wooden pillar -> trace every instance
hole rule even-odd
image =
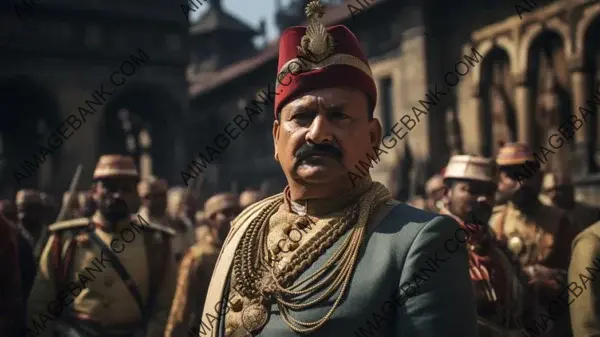
[[[476,135],[477,139],[477,149],[478,155],[484,156],[489,155],[485,152],[487,147],[485,143],[485,133],[492,130],[485,130],[483,120],[484,122],[484,114],[481,93],[481,85],[478,83],[473,86],[471,93],[471,108],[470,115],[475,117],[475,122],[463,126],[462,130],[471,130],[472,134]]]
[[[593,137],[591,137],[591,133],[596,131],[597,125],[592,125],[590,117],[588,114],[586,122],[580,130],[574,130],[575,150],[575,158],[577,163],[580,163],[574,173],[577,176],[586,175],[596,170],[596,165],[594,155],[595,144],[593,144]],[[581,119],[580,106],[588,109],[589,91],[589,87],[594,84],[590,82],[584,64],[582,57],[575,57],[569,61],[569,68],[571,76],[572,100],[572,113]]]
[[[517,125],[517,138],[519,142],[524,142],[531,146],[535,145],[533,137],[533,116],[534,112],[530,110],[531,101],[530,103],[531,96],[530,92],[531,88],[526,74],[524,71],[523,73],[515,74],[515,105]]]

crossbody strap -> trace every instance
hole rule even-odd
[[[120,261],[118,257],[97,235],[95,231],[90,233],[91,240],[95,242],[110,258],[114,269],[117,273],[126,286],[129,291],[135,300],[139,308],[142,315],[144,314],[144,307],[143,298],[135,282]]]

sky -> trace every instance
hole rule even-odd
[[[277,38],[278,32],[274,21],[275,3],[278,0],[221,0],[222,8],[230,14],[255,29],[259,29],[259,23],[262,18],[266,19],[267,35],[267,39],[270,40]],[[191,14],[191,19],[193,23],[204,11],[208,9],[210,5],[207,6],[203,5],[195,12]],[[281,0],[283,8],[289,4],[289,0]],[[191,3],[202,3],[207,4],[206,2],[194,1]]]

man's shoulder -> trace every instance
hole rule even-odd
[[[597,221],[597,222],[591,225],[579,233],[574,241],[578,241],[580,239],[586,237],[593,237],[598,240],[600,240],[600,221]]]
[[[396,203],[396,204],[391,211],[384,221],[389,220],[397,225],[400,223],[408,224],[409,223],[415,223],[425,225],[433,219],[442,215],[428,211],[417,208],[409,205],[405,203],[401,203],[396,201],[391,201]],[[386,206],[387,204],[391,205],[391,202],[386,202]]]
[[[91,222],[89,218],[81,217],[83,218],[78,218],[65,221],[58,222],[51,225],[48,228],[51,233],[62,232],[60,231],[78,230],[82,229],[88,226]]]
[[[263,210],[267,207],[274,201],[283,197],[283,193],[278,193],[278,194],[268,197],[253,204],[249,206],[240,213],[231,223],[231,233],[233,230],[249,220],[253,219]]]

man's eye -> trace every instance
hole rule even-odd
[[[331,112],[331,117],[338,119],[343,119],[348,118],[348,115],[341,111]]]

